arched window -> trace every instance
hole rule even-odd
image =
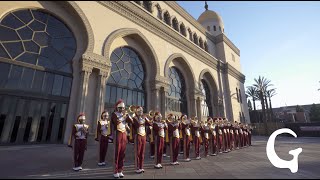
[[[174,29],[179,32],[179,26],[178,22],[176,18],[173,18],[172,23]]]
[[[193,38],[192,31],[189,29],[188,29],[190,42],[191,40],[193,43]]]
[[[186,37],[187,36],[186,31],[185,25],[182,23],[180,25],[180,33],[184,36]]]
[[[4,137],[6,141],[11,143],[32,142],[36,141],[41,142],[61,142],[66,119],[68,105],[72,82],[72,61],[77,49],[75,37],[68,27],[59,19],[52,15],[42,10],[25,9],[8,13],[0,22],[0,98],[11,110],[6,113],[1,113],[1,117],[4,117],[5,123],[13,122],[13,126],[5,125],[0,130],[0,136],[2,131],[11,132]],[[20,131],[24,131],[23,136],[16,136]],[[25,113],[23,112],[39,112],[37,113]]]
[[[219,26],[219,30],[222,31],[221,28],[221,26]]]
[[[210,31],[210,26],[207,26],[207,30]]]
[[[150,1],[143,1],[143,5],[145,9],[151,13],[152,13],[152,2]]]
[[[203,50],[204,46],[203,41],[201,37],[199,39],[199,45]]]
[[[172,111],[179,112],[187,114],[187,101],[185,91],[186,93],[185,83],[184,79],[181,73],[178,69],[174,67],[170,67],[169,70],[169,74],[170,88],[168,92],[167,91],[166,104],[167,111]]]
[[[207,53],[208,51],[208,46],[206,41],[204,44],[204,48]]]
[[[163,19],[162,14],[162,10],[159,4],[156,4],[157,12],[157,16],[161,21]]]
[[[143,3],[140,1],[134,1],[136,4],[141,5]]]
[[[214,31],[216,31],[216,26],[213,26]]]
[[[171,17],[168,11],[167,10],[164,14],[164,20],[167,25],[171,26]]]
[[[132,49],[128,47],[119,47],[112,52],[110,59],[112,63],[111,72],[110,76],[107,81],[105,101],[105,108],[111,111],[114,110],[114,105],[119,98],[123,99],[126,105],[126,106],[135,105],[143,106],[145,109],[145,103],[146,95],[144,86],[145,72],[144,64],[139,55]]]
[[[201,81],[201,87],[200,87],[202,92],[205,97],[205,98],[202,102],[201,100],[202,116],[208,116],[212,117],[213,115],[211,101],[211,96],[208,84],[207,83],[203,78]]]
[[[193,38],[195,44],[198,45],[199,45],[198,37],[196,33],[194,33]]]

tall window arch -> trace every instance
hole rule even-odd
[[[129,47],[125,46],[126,47],[120,47],[114,50],[111,55],[110,59],[112,63],[111,72],[110,76],[107,81],[105,100],[105,108],[111,111],[114,109],[114,105],[119,98],[123,99],[126,105],[126,106],[135,105],[143,106],[145,109],[145,104],[146,94],[144,86],[145,74],[145,67],[144,63],[138,53]]]
[[[162,14],[162,10],[160,5],[158,4],[156,4],[157,12],[157,16],[161,21],[163,19]]]
[[[187,36],[186,31],[186,29],[184,24],[183,21],[180,25],[180,33],[184,36],[186,37]]]
[[[192,32],[190,28],[188,28],[189,36],[189,40],[192,41],[193,41],[193,37]]]
[[[167,25],[171,26],[171,17],[168,11],[167,10],[164,14],[164,20]]]
[[[197,45],[199,45],[198,37],[196,33],[194,33],[193,36],[194,43]]]
[[[201,101],[202,116],[208,116],[212,117],[213,116],[211,100],[211,95],[208,84],[207,83],[203,78],[201,81],[201,90],[203,94],[205,97],[205,99]]]
[[[145,9],[151,13],[152,13],[152,2],[150,1],[143,1],[143,5]]]
[[[179,32],[179,24],[177,19],[175,18],[173,18],[172,23],[172,25],[175,30]]]
[[[11,143],[46,142],[61,142],[63,136],[72,82],[72,61],[77,49],[75,37],[69,28],[58,18],[43,10],[29,9],[22,9],[24,10],[13,11],[7,14],[4,18],[0,20],[0,99],[7,104],[12,111],[4,111],[0,103],[0,112],[1,120],[4,124],[11,121],[14,126],[4,125],[0,130],[0,135],[5,136],[4,139]],[[7,134],[1,132],[1,131],[10,132]],[[17,136],[22,133],[24,136]],[[33,114],[29,112],[38,112]]]
[[[203,41],[201,37],[199,39],[199,45],[203,50],[204,46]]]
[[[187,114],[187,102],[186,93],[185,95],[186,90],[185,81],[181,72],[175,67],[170,67],[169,70],[169,74],[170,88],[168,92],[167,91],[166,104],[167,111],[172,111],[179,112]]]

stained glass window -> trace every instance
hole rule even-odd
[[[208,84],[207,83],[204,79],[201,80],[201,84],[200,88],[202,92],[205,97],[205,98],[202,102],[201,100],[202,115],[205,116],[210,116],[212,117],[213,115],[211,101],[211,95]]]
[[[139,55],[132,49],[128,47],[121,47],[114,50],[111,55],[110,59],[112,63],[111,72],[110,76],[107,81],[106,93],[105,98],[105,103],[106,109],[112,109],[114,105],[119,98],[123,99],[127,106],[134,105],[145,106],[145,96],[144,81],[145,77],[144,64]]]
[[[27,9],[10,12],[2,19],[0,21],[0,58],[10,61],[3,62],[0,62],[0,69],[6,69],[1,73],[0,88],[7,89],[19,89],[25,91],[30,91],[61,96],[69,97],[72,79],[72,60],[76,51],[76,41],[73,34],[66,25],[55,17],[41,10]],[[38,66],[45,67],[44,72],[31,67],[27,67],[22,64],[18,65],[8,64],[11,61],[18,61]],[[52,76],[53,79],[47,79]]]
[[[166,107],[168,111],[174,111],[183,113],[187,113],[187,101],[185,91],[186,93],[185,83],[184,79],[181,73],[178,69],[174,67],[170,67],[169,70],[169,77],[170,87],[168,92],[167,93],[166,103]]]
[[[70,73],[72,73],[72,66],[71,62],[76,51],[76,42],[72,32],[71,32],[66,25],[55,17],[45,12],[37,10],[25,9],[27,10],[22,10],[11,12],[0,21],[0,57],[23,62],[44,67],[48,69]]]

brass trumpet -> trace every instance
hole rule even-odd
[[[123,114],[126,116],[129,115],[130,117],[134,117],[135,115],[136,107],[134,105],[130,105],[132,106],[129,106],[129,108],[125,109]]]

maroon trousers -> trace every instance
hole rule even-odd
[[[195,156],[198,157],[200,156],[200,138],[195,136],[194,138],[195,152]]]
[[[127,141],[127,136],[126,132],[121,132],[117,131],[116,133],[115,144],[115,155],[114,173],[119,173],[123,171],[124,160],[125,158],[125,153]]]
[[[231,134],[231,132],[229,138],[230,136],[230,142],[229,140],[230,144],[229,146],[231,151],[232,150],[235,148],[234,145],[234,134]]]
[[[163,149],[165,141],[166,140],[162,137],[158,136],[156,136],[156,141],[157,143],[155,144],[156,156],[155,160],[156,164],[160,164],[162,163]]]
[[[217,152],[217,136],[212,135],[210,140],[211,146],[211,153],[214,154]]]
[[[180,149],[180,153],[184,153],[184,148],[183,150],[184,145],[184,141],[181,137],[180,142],[180,147],[179,145]]]
[[[74,146],[74,163],[75,167],[79,167],[82,165],[85,149],[86,151],[87,140],[85,139],[75,139]]]
[[[100,139],[99,143],[100,141],[99,156],[99,161],[100,163],[105,162],[105,159],[108,147],[108,136],[104,136],[102,135],[101,134]]]
[[[236,134],[234,135],[235,137],[235,147],[238,148],[240,147],[240,134]]]
[[[184,144],[183,142],[184,153],[184,157],[185,159],[189,158],[190,150],[190,145],[191,141],[190,140],[190,136],[184,135],[183,140]]]
[[[229,138],[228,133],[224,133],[224,150],[225,152],[228,148],[229,150]]]
[[[230,146],[232,146],[232,142],[231,139],[232,141],[231,137],[232,135],[229,131],[228,136],[228,149],[230,149],[231,151],[232,147]]]
[[[146,144],[146,136],[144,136],[136,135],[134,144],[135,148],[135,156],[136,168],[139,169],[143,169],[144,160],[144,156]]]
[[[171,148],[171,153],[172,151],[171,156],[171,160],[172,162],[176,162],[178,158],[179,150],[180,152],[179,145],[180,139],[175,137],[172,137],[171,140],[171,146],[170,144]]]
[[[204,136],[203,141],[203,143],[205,151],[204,150],[205,155],[204,153],[205,157],[208,155],[209,145],[209,139],[206,139]]]
[[[240,147],[243,147],[244,141],[244,134],[240,134]]]
[[[223,149],[223,135],[222,134],[220,135],[219,133],[218,138],[219,138],[218,141],[218,147],[219,151],[222,151]]]
[[[245,136],[245,146],[248,146],[249,144],[249,138],[247,134]]]
[[[155,144],[156,143],[152,142],[150,144],[150,156],[154,156],[155,154]]]

